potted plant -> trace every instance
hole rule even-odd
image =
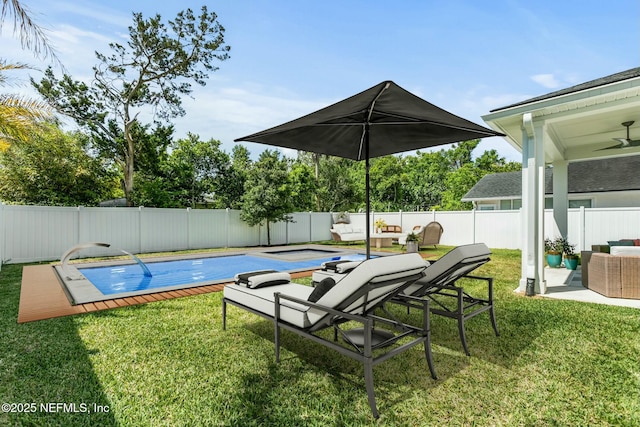
[[[386,222],[381,218],[380,218],[375,221],[375,226],[377,233],[381,233],[382,231],[382,227],[384,227],[386,226]]]
[[[560,266],[562,262],[562,257],[563,249],[562,238],[557,238],[553,240],[546,238],[544,242],[547,261],[548,266],[552,268],[556,268]]]
[[[416,233],[412,232],[407,235],[406,242],[407,249],[406,252],[409,253],[417,253],[419,249],[419,237]]]
[[[565,267],[570,270],[576,270],[578,263],[578,257],[575,253],[575,245],[570,244],[567,239],[562,239],[562,244],[563,248],[564,258]]]

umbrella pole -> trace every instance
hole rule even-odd
[[[366,172],[365,181],[366,205],[366,260],[370,259],[370,216],[370,186],[369,163],[369,123],[365,123],[365,134],[365,174]]]

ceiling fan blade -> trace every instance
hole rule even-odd
[[[620,142],[622,148],[626,147],[630,145],[630,140],[627,138],[612,138],[616,141]]]
[[[600,151],[614,149],[619,149],[624,147],[624,145],[622,144],[618,144],[616,145],[599,149],[595,150],[596,151]]]
[[[633,140],[629,141],[629,147],[639,147],[640,145],[640,140]]]

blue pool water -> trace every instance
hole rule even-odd
[[[153,277],[146,277],[139,264],[133,264],[101,267],[81,268],[77,269],[103,294],[107,295],[182,285],[231,279],[238,273],[259,270],[289,271],[294,270],[319,267],[321,263],[337,259],[357,261],[364,260],[365,256],[358,254],[330,257],[320,259],[288,261],[249,255],[238,255],[146,263]]]

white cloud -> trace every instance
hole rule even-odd
[[[561,86],[561,82],[552,74],[537,74],[530,77],[535,82],[547,88],[551,89],[555,89]]]

